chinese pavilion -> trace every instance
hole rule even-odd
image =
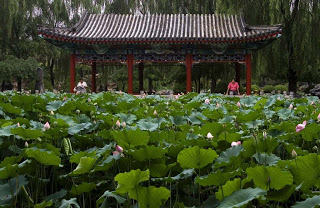
[[[71,51],[70,62],[70,90],[72,93],[75,86],[75,73],[76,63],[91,63],[92,67],[92,92],[96,92],[96,63],[107,62],[122,62],[127,64],[128,70],[128,93],[133,94],[133,76],[134,64],[138,62],[139,78],[139,91],[143,90],[143,74],[144,62],[152,62],[185,63],[186,67],[186,92],[192,92],[192,67],[193,63],[206,62],[231,62],[235,63],[236,79],[240,83],[240,63],[244,63],[246,67],[246,94],[251,94],[251,53],[264,47],[281,36],[282,30],[281,25],[265,26],[251,26],[246,24],[242,15],[196,14],[166,14],[144,15],[95,14],[90,14],[86,12],[75,26],[68,28],[54,28],[38,27],[38,34],[47,41],[57,46]]]

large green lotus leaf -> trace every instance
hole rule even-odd
[[[268,100],[264,98],[263,98],[257,102],[254,106],[253,109],[255,110],[259,110],[263,108],[264,108],[265,104]]]
[[[190,168],[200,169],[213,162],[213,160],[217,158],[218,157],[216,152],[210,148],[208,149],[198,148],[200,147],[196,146],[194,147],[190,147],[185,149],[180,152],[177,158],[178,163],[180,163],[180,166],[185,169]]]
[[[240,113],[237,117],[237,121],[242,122],[254,121],[258,119],[259,118],[261,114],[257,111],[252,111],[247,114],[242,114]]]
[[[11,114],[20,115],[22,111],[21,110],[20,108],[16,107],[9,103],[0,103],[0,107],[1,107],[3,111]]]
[[[55,194],[50,195],[45,198],[45,201],[51,201],[56,202],[60,199],[65,197],[67,194],[68,193],[67,190],[61,189],[60,191],[53,193]]]
[[[247,204],[251,201],[262,196],[264,196],[268,193],[266,191],[259,188],[249,188],[247,189],[242,189],[235,192],[231,195],[227,197],[224,198],[218,207],[219,208],[227,208],[242,207]]]
[[[108,157],[102,160],[101,161],[101,162],[96,165],[94,169],[94,172],[99,171],[108,171],[112,166],[114,161],[119,160],[121,157],[121,155],[109,155]]]
[[[257,99],[252,96],[248,96],[250,97],[247,97],[240,99],[240,103],[246,107],[251,107],[255,105],[257,101]]]
[[[6,166],[1,165],[2,167],[0,169],[0,179],[7,179],[11,177],[15,177],[18,173],[17,174],[18,166],[17,164],[12,164],[14,165],[4,165]]]
[[[176,163],[170,164],[167,166],[164,164],[154,164],[154,163],[150,165],[150,175],[153,177],[164,177],[170,169],[176,165]]]
[[[222,124],[229,123],[233,123],[234,121],[234,116],[230,115],[226,115],[224,118],[219,120],[219,123]]]
[[[191,115],[187,117],[187,120],[193,125],[200,125],[202,123],[201,120],[196,117],[196,115]]]
[[[299,156],[294,160],[291,163],[291,169],[290,169],[294,177],[295,183],[297,184],[301,184],[302,182],[302,186],[301,189],[304,191],[310,190],[309,189],[314,186],[318,188],[320,188],[320,156],[316,154],[312,153],[304,156]]]
[[[53,203],[52,201],[44,201],[40,204],[37,204],[33,207],[36,208],[42,208],[51,207]]]
[[[94,183],[89,183],[85,182],[79,185],[76,185],[74,184],[71,189],[71,193],[74,195],[81,195],[83,193],[87,193],[92,191],[96,186],[96,184]]]
[[[137,125],[140,130],[144,130],[152,132],[157,130],[159,126],[158,123],[154,123],[150,120],[152,119],[141,119],[137,124]]]
[[[82,103],[78,102],[77,105],[77,109],[78,109],[82,112],[95,112],[96,110],[95,106],[84,103]]]
[[[30,123],[30,125],[33,127],[30,129],[36,130],[40,130],[44,129],[44,124],[43,124],[40,122],[31,120]],[[21,126],[21,123],[20,124]]]
[[[35,102],[35,97],[31,95],[14,95],[13,97],[12,95],[11,101],[13,105],[18,106],[24,108],[24,110],[28,111],[32,111],[33,107],[33,105]]]
[[[28,184],[28,182],[25,177],[26,176],[19,176],[11,179],[6,183],[0,184],[0,206],[8,205],[5,207],[13,207],[9,205],[12,203],[11,202],[11,201],[20,191],[22,186],[24,186]]]
[[[216,198],[220,201],[222,201],[224,197],[230,196],[230,195],[239,190],[243,188],[244,186],[248,181],[248,179],[241,180],[240,178],[235,178],[235,179],[231,181],[227,181],[223,186],[220,186],[218,192],[215,193]]]
[[[276,103],[276,98],[274,97],[269,97],[267,102],[265,103],[264,108],[268,108],[272,106]]]
[[[135,170],[131,170],[130,172],[120,173],[115,176],[114,180],[118,182],[118,186],[116,190],[119,193],[126,193],[130,191],[131,189],[135,189],[138,185],[140,182],[145,181],[149,179],[149,171],[142,171],[139,169]]]
[[[58,101],[60,100],[56,101],[52,101],[47,104],[46,109],[48,111],[54,111],[58,110],[61,106],[62,105],[62,101]]]
[[[297,202],[294,206],[293,204],[292,208],[313,208],[317,206],[318,205],[320,205],[320,196],[314,196],[311,198],[309,198],[304,201],[300,202]]]
[[[114,131],[111,133],[118,145],[119,145],[127,149],[130,147],[132,148],[138,146],[143,146],[148,144],[149,140],[149,136],[148,132],[146,132],[142,131],[138,129],[136,130],[128,130],[118,131]]]
[[[264,125],[264,121],[262,120],[256,120],[248,122],[244,125],[246,125],[248,129],[258,129],[260,125],[261,126],[262,126]]]
[[[276,156],[277,155],[272,154],[270,155],[263,153],[255,153],[253,157],[255,158],[257,162],[263,165],[267,165],[272,166],[276,165],[279,160],[281,160],[281,158]]]
[[[281,202],[285,202],[288,201],[291,196],[295,191],[296,190],[296,186],[294,185],[289,186],[289,185],[279,190],[273,191],[269,191],[267,195],[268,200],[273,201]]]
[[[303,139],[307,141],[312,141],[318,139],[319,139],[320,127],[318,124],[314,123],[306,125],[305,129],[301,132]]]
[[[68,129],[68,133],[72,135],[77,134],[82,131],[86,129],[89,129],[92,125],[92,123],[88,123],[90,122],[86,123],[76,124],[74,126],[70,126]]]
[[[305,150],[298,146],[296,146],[292,143],[282,143],[284,146],[287,152],[287,153],[291,155],[293,149],[295,150],[297,154],[301,156],[301,155],[305,155],[309,154],[309,151],[307,150]]]
[[[15,125],[11,125],[13,126],[6,126],[1,128],[0,131],[0,137],[7,137],[13,135],[11,132],[11,129],[15,128]]]
[[[241,175],[241,170],[236,171],[232,172],[228,172],[224,173],[220,171],[222,170],[218,170],[217,172],[211,173],[207,176],[201,177],[197,177],[195,181],[197,183],[201,185],[202,186],[219,186],[223,185],[233,177]]]
[[[69,114],[74,110],[76,110],[77,106],[73,103],[75,102],[71,102],[67,101],[68,102],[63,102],[61,106],[59,107],[58,112],[63,115],[65,115]]]
[[[41,131],[43,130],[38,130],[26,129],[22,127],[19,127],[11,129],[11,133],[19,136],[24,139],[28,140],[29,139],[35,139],[41,137],[45,136],[43,135],[45,134]]]
[[[127,153],[133,155],[133,158],[139,161],[144,161],[158,158],[162,158],[165,153],[167,153],[167,149],[165,149],[161,147],[156,147],[152,145],[153,146],[148,146],[142,147],[138,150],[130,150],[132,151]]]
[[[25,154],[30,158],[33,158],[39,162],[45,165],[50,165],[59,166],[61,162],[61,161],[60,157],[55,154],[54,152],[46,150],[47,149],[40,149],[36,147],[32,147],[25,150]]]
[[[294,116],[294,111],[288,108],[281,108],[283,109],[279,110],[277,114],[278,114],[279,118],[283,120],[287,120],[291,118],[296,118],[295,114]]]
[[[246,173],[247,171],[248,177],[248,178],[253,179],[254,182],[256,186],[266,190],[268,190],[271,188],[278,190],[283,188],[287,185],[291,185],[293,182],[293,177],[291,173],[287,171],[283,171],[279,168],[281,167],[268,166],[270,167],[262,166],[257,166],[253,168],[247,168]]]
[[[80,208],[79,204],[77,202],[77,198],[72,198],[68,200],[64,199],[63,199],[59,208],[72,208],[70,207]]]
[[[84,156],[86,157],[82,157],[81,156],[80,161],[77,167],[76,168],[72,173],[72,175],[78,175],[82,174],[87,173],[91,170],[94,165],[96,161],[96,158],[88,157]]]
[[[85,114],[81,114],[77,116],[76,117],[77,123],[80,124],[86,123],[90,123],[91,120],[90,117],[89,117]]]
[[[139,205],[140,208],[150,208],[148,207],[156,208],[160,208],[162,204],[163,205],[165,201],[167,201],[170,196],[170,191],[167,189],[163,187],[157,188],[153,186],[145,187],[139,186],[135,189],[133,189],[129,191],[129,197],[138,201]]]
[[[231,147],[225,151],[220,154],[220,157],[215,160],[214,167],[216,168],[226,166],[234,162],[236,159],[244,149],[240,144],[239,146],[235,146]]]
[[[115,116],[119,117],[119,118],[122,124],[122,122],[126,122],[128,124],[132,124],[137,118],[135,115],[131,114],[126,114],[120,113],[115,115]]]
[[[170,116],[169,118],[171,121],[173,125],[178,126],[187,124],[187,122],[186,117],[182,116]]]
[[[75,124],[75,122],[71,116],[64,115],[58,114],[57,114],[53,115],[54,120],[53,118],[52,120],[53,120],[52,124],[55,121],[57,121],[58,125],[60,124],[60,125],[64,126],[64,124],[66,124],[70,126],[76,125]]]
[[[108,198],[114,198],[118,201],[117,202],[121,204],[125,202],[126,200],[126,199],[118,195],[113,192],[105,191],[103,195],[97,200],[97,204],[99,207],[100,203],[102,205],[98,208],[101,208],[108,207]]]
[[[218,140],[219,141],[225,141],[225,139],[228,143],[232,143],[232,142],[240,140],[241,136],[241,135],[234,133],[230,133],[226,131],[224,132],[223,132],[219,135]]]
[[[223,110],[217,109],[219,110],[213,110],[207,109],[203,111],[203,115],[207,117],[208,118],[212,119],[216,121],[224,117],[224,115],[222,111]]]

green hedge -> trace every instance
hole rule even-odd
[[[271,93],[274,89],[275,91],[275,87],[271,85],[265,85],[267,86],[263,87],[263,91],[266,93]]]
[[[288,88],[284,85],[277,85],[275,86],[275,90],[277,93],[280,89],[281,92],[286,91],[288,91]]]

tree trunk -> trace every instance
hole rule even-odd
[[[4,91],[5,81],[4,80],[2,82],[1,89],[2,93]]]
[[[39,91],[39,93],[43,93],[44,91],[44,86],[43,73],[43,69],[39,67],[37,70],[37,78],[35,87],[36,88],[34,89]]]
[[[22,87],[22,79],[20,78],[18,78],[18,91],[20,91],[21,93]]]
[[[54,58],[52,58],[50,64],[49,70],[50,72],[50,77],[52,86],[54,89],[54,75],[53,71],[54,65]]]
[[[153,87],[152,79],[150,78],[148,78],[148,85],[149,91],[148,89],[149,93],[152,93]]]
[[[212,78],[211,81],[211,93],[213,93],[216,88],[216,79]]]

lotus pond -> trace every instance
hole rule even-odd
[[[249,96],[242,98],[190,93],[173,100],[157,96],[149,96],[142,99],[126,94],[103,93],[87,95],[56,94],[28,95],[13,93],[0,94],[0,158],[0,207],[34,207],[38,208],[53,207],[70,208],[119,207],[178,207],[220,207],[313,207],[320,204],[320,158],[318,154],[320,129],[319,121],[320,105],[318,97],[311,97],[292,99],[277,95],[267,97]]]

